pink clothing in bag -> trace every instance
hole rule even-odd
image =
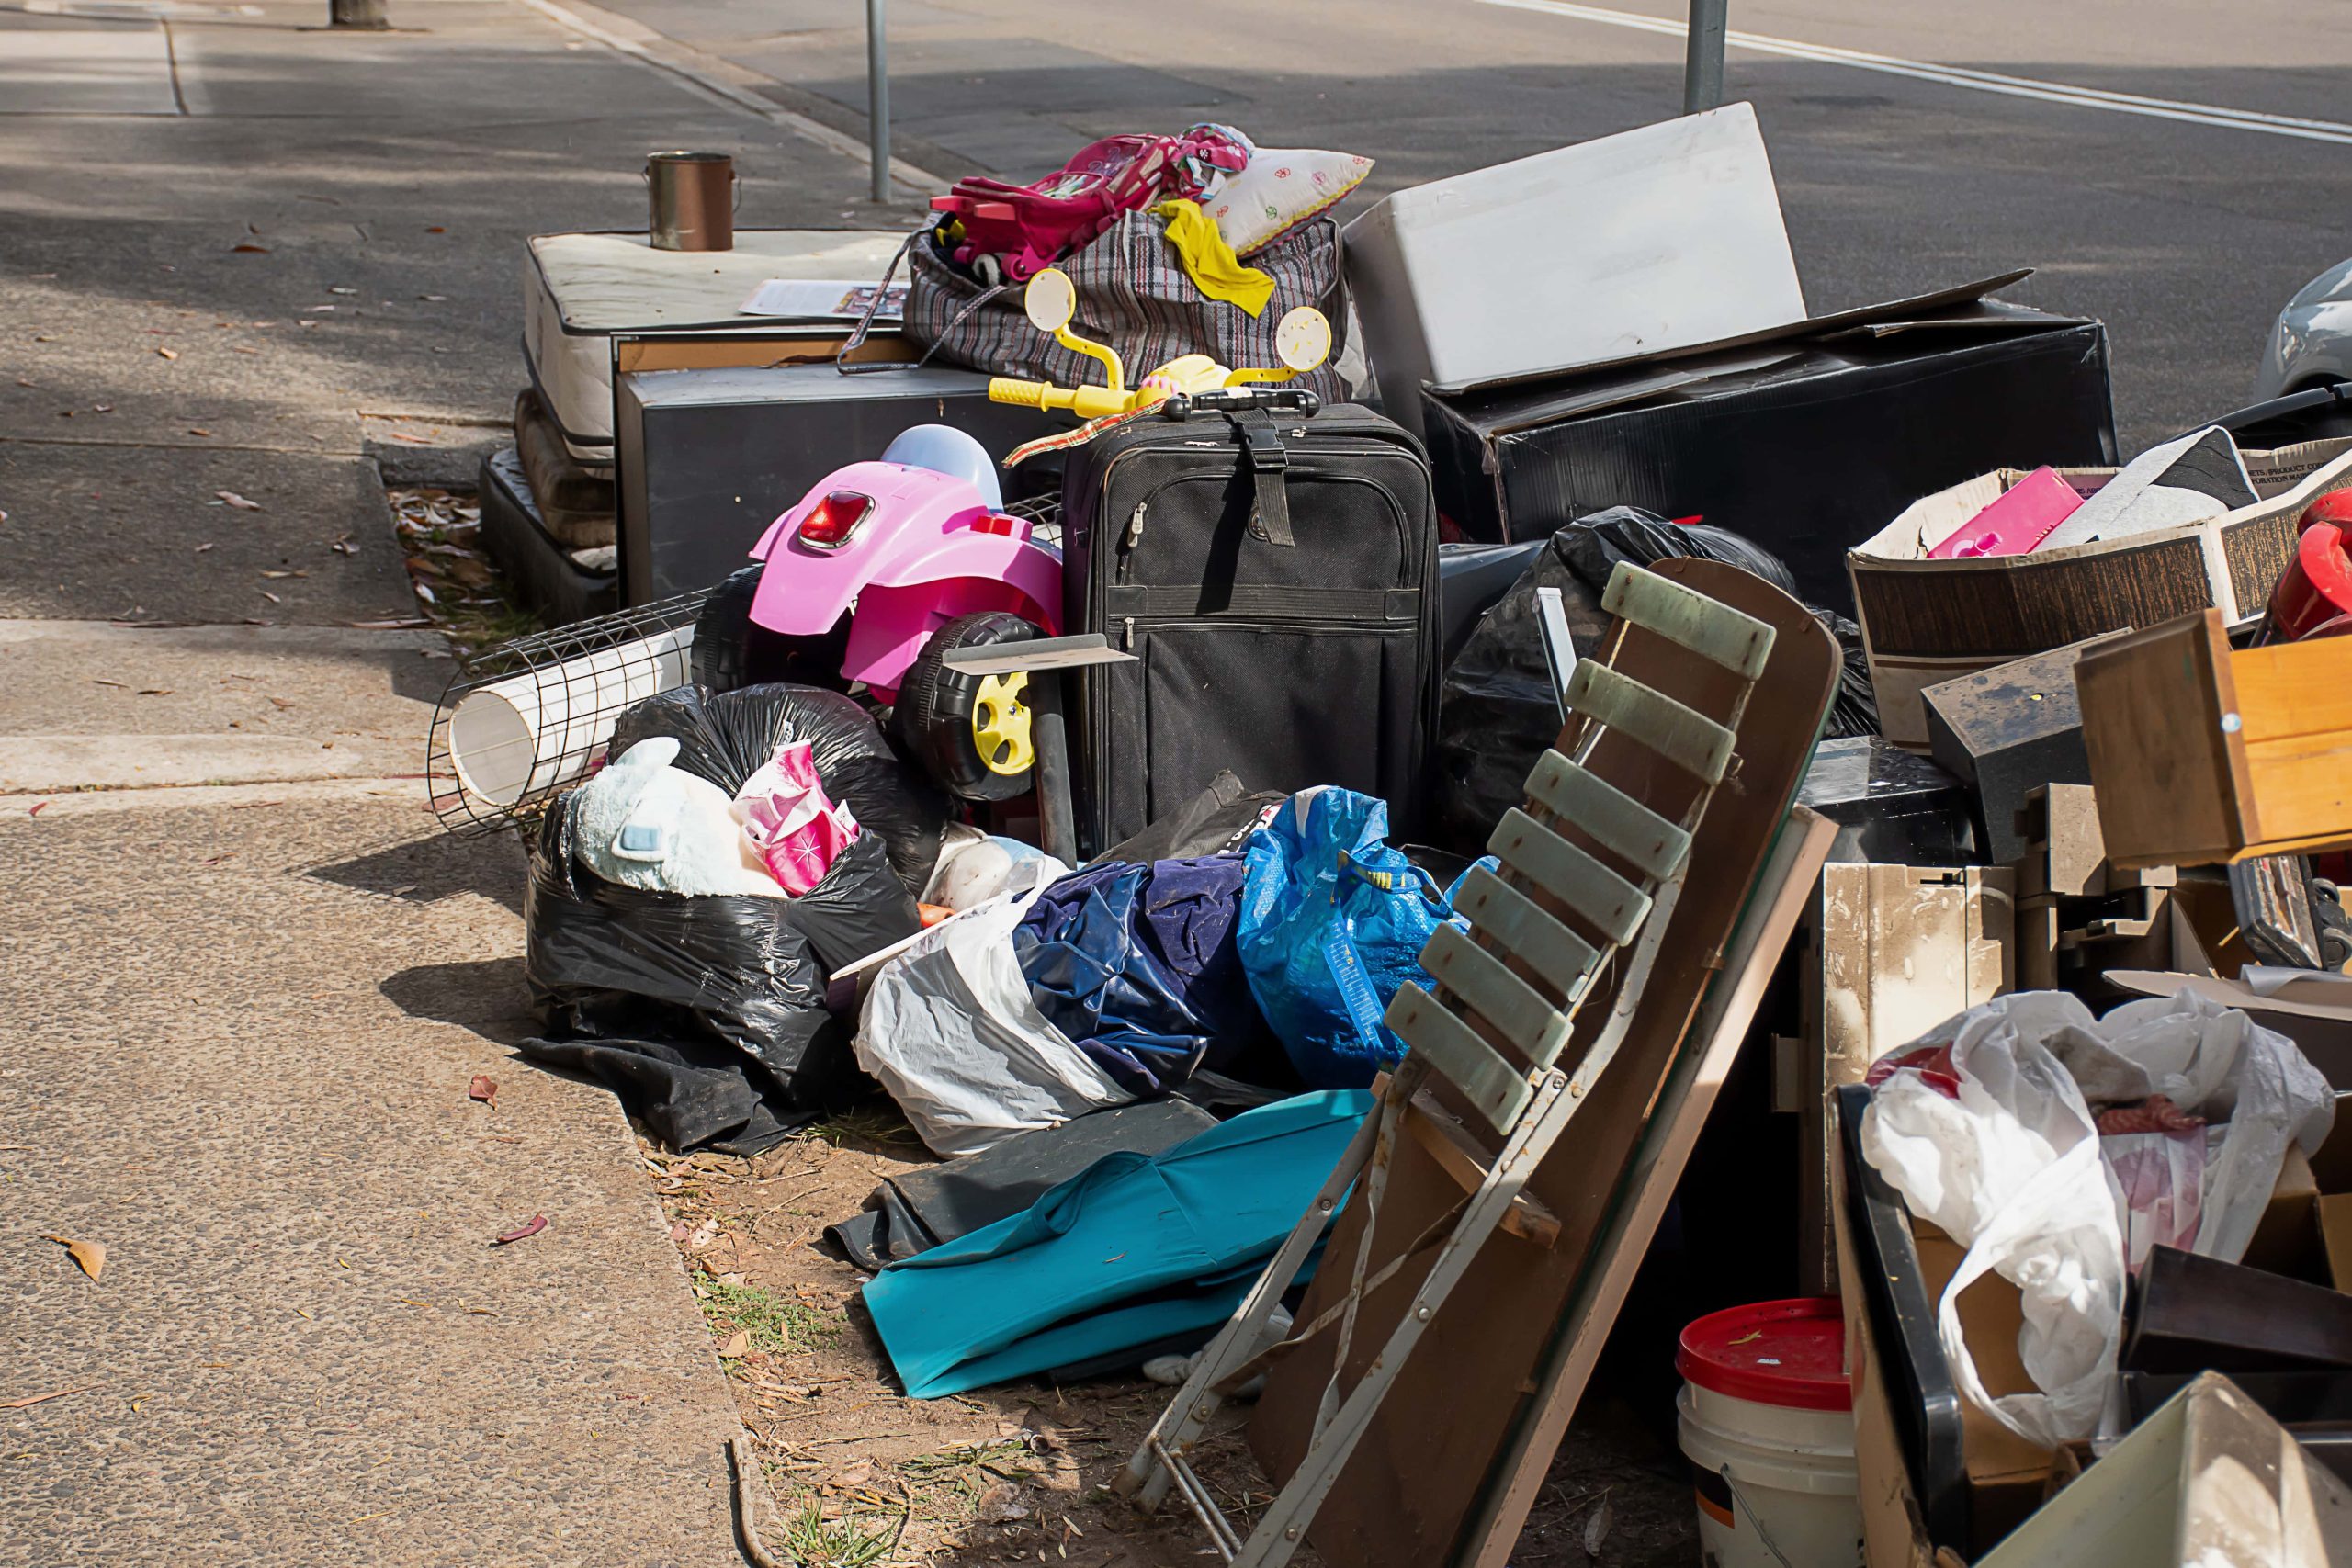
[[[809,742],[797,740],[779,749],[773,759],[749,777],[734,800],[734,813],[770,873],[788,895],[798,897],[818,886],[840,853],[858,838],[861,829],[846,806],[829,802],[819,776]]]
[[[933,198],[932,208],[964,225],[954,260],[969,267],[984,257],[993,257],[1004,281],[1019,283],[1107,231],[1122,214],[1170,198],[1194,199],[1214,192],[1227,175],[1246,168],[1252,151],[1246,138],[1227,127],[1203,124],[1178,137],[1131,134],[1110,137],[1085,146],[1051,176],[1027,186],[1015,186],[981,176],[966,177],[946,196]]]

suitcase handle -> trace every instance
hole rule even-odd
[[[1259,411],[1311,417],[1320,410],[1321,399],[1313,390],[1296,387],[1255,387],[1244,386],[1171,395],[1158,405],[1162,418],[1181,423],[1195,415],[1227,415]]]

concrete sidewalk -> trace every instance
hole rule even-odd
[[[504,1048],[525,1030],[518,848],[447,840],[424,808],[424,726],[452,667],[437,637],[358,626],[415,615],[379,469],[464,479],[521,385],[517,272],[529,232],[643,225],[642,154],[678,144],[735,152],[750,172],[745,223],[861,223],[863,171],[828,146],[496,0],[397,0],[391,34],[325,32],[323,5],[65,6],[0,16],[0,1564],[719,1564],[737,1562],[722,1444],[740,1428],[725,1381],[612,1095],[525,1066]],[[106,1246],[95,1281],[49,1235]],[[467,1097],[477,1073],[500,1084],[495,1111]],[[508,1247],[489,1244],[537,1213],[546,1230]]]

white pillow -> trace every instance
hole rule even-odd
[[[1245,169],[1232,175],[1203,204],[1237,255],[1246,255],[1278,240],[1295,227],[1336,204],[1366,178],[1374,161],[1359,155],[1320,150],[1258,148]]]

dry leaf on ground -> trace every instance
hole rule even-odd
[[[224,490],[216,491],[216,497],[233,509],[247,511],[258,511],[263,509],[261,504],[249,499],[235,491]]]
[[[750,1345],[750,1336],[747,1330],[738,1330],[718,1347],[717,1354],[722,1359],[740,1359],[748,1352]]]
[[[491,1246],[501,1246],[518,1241],[538,1234],[546,1228],[548,1222],[544,1213],[534,1215],[531,1221],[517,1229],[502,1234],[493,1238]]]
[[[1582,1546],[1587,1557],[1597,1558],[1613,1522],[1613,1509],[1605,1495],[1589,1518],[1582,1532]]]
[[[498,1085],[486,1075],[475,1075],[471,1079],[469,1088],[469,1099],[487,1104],[494,1111]]]
[[[101,1243],[74,1239],[55,1233],[43,1233],[43,1238],[63,1246],[74,1260],[92,1280],[100,1279],[107,1255],[107,1247]]]

